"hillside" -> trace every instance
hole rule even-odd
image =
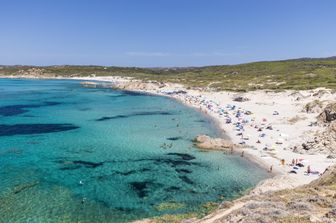
[[[26,76],[28,75],[40,77],[73,77],[96,76],[129,76],[144,80],[151,80],[177,83],[181,83],[191,87],[209,87],[216,90],[227,90],[242,91],[262,89],[282,90],[283,89],[310,89],[318,87],[323,87],[336,89],[336,57],[329,57],[331,58],[313,59],[306,58],[280,61],[258,62],[236,65],[213,66],[203,67],[169,68],[147,68],[125,67],[84,66],[48,66],[44,67],[22,66],[0,66],[0,75],[5,75]]]
[[[229,214],[214,222],[220,223],[233,222],[249,223],[260,222],[297,223],[303,223],[318,222],[331,223],[336,222],[336,167],[334,166],[325,172],[321,178],[305,186],[300,187],[293,190],[284,190],[275,192],[271,192],[259,195],[251,195],[239,200],[241,207],[233,211]]]

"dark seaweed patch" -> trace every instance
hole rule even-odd
[[[196,162],[191,162],[188,160],[175,159],[167,158],[152,158],[148,159],[143,159],[133,160],[134,162],[151,161],[155,163],[157,165],[165,164],[169,165],[174,168],[180,166],[189,166],[194,165],[201,166],[201,164]]]
[[[151,170],[148,168],[141,168],[143,169],[135,170],[126,171],[124,172],[120,171],[116,171],[115,173],[120,175],[127,176],[133,174],[135,174],[139,172],[143,173]]]
[[[23,135],[38,134],[49,133],[67,131],[80,128],[76,126],[71,124],[16,124],[14,125],[0,125],[0,136],[6,136]]]
[[[29,189],[38,185],[39,183],[39,181],[34,181],[36,182],[26,183],[28,184],[23,184],[15,186],[13,193],[14,191],[14,194],[17,194],[25,190]]]
[[[42,103],[39,107],[48,106],[55,106],[61,104],[60,102],[46,101],[46,103],[45,101],[43,105]]]
[[[147,196],[148,192],[148,188],[151,183],[150,181],[139,182],[135,181],[137,182],[131,182],[130,184],[132,188],[138,196],[138,197],[143,198]]]
[[[131,171],[122,172],[120,171],[116,171],[115,173],[120,175],[127,176],[133,174],[134,174],[138,171],[134,170],[129,170]]]
[[[99,166],[101,166],[105,163],[103,162],[93,162],[87,161],[77,160],[72,162],[75,164],[77,164],[87,168],[95,168]]]
[[[72,166],[67,166],[59,168],[59,169],[63,171],[66,170],[73,170],[78,169],[81,167],[78,165],[70,165]]]
[[[88,111],[92,109],[90,108],[80,108],[77,110],[82,111]]]
[[[124,207],[115,207],[115,209],[123,212],[130,213],[134,213],[134,209],[135,211],[136,209]]]
[[[165,163],[173,167],[182,166],[189,166],[193,164],[187,161],[179,160],[168,159],[164,159],[162,160],[158,160],[155,162],[160,163]]]
[[[151,112],[139,112],[126,115],[107,116],[105,116],[101,118],[94,120],[97,121],[103,121],[116,119],[127,118],[137,116],[141,116],[158,115],[171,115],[173,114],[169,112],[159,111],[155,111]]]
[[[201,123],[205,123],[207,121],[200,119],[199,120],[195,120],[195,122]]]
[[[173,155],[178,156],[184,160],[191,160],[195,159],[195,157],[191,155],[183,153],[169,153],[166,155]]]
[[[192,171],[187,169],[176,169],[176,172],[180,173],[184,173],[188,174],[192,173]]]
[[[150,96],[150,94],[146,93],[139,92],[133,91],[121,91],[124,93],[129,96]]]
[[[174,141],[180,140],[183,138],[181,137],[170,137],[168,138],[167,139],[167,140]]]
[[[194,183],[191,179],[186,176],[179,176],[179,178],[183,181],[188,184],[194,184]]]
[[[94,120],[97,121],[103,121],[115,119],[126,118],[131,116],[123,115],[117,115],[115,116],[111,116],[109,117],[105,116],[101,118]]]
[[[55,162],[62,164],[63,166],[58,169],[63,170],[73,170],[78,169],[83,167],[86,168],[96,168],[103,165],[105,163],[103,162],[93,162],[80,160],[70,161],[63,160],[59,160]]]
[[[35,108],[47,106],[54,106],[60,104],[59,102],[52,102],[48,101],[41,104],[35,104],[17,105],[12,105],[0,107],[0,115],[5,116],[14,116],[25,113],[29,111],[28,109],[31,108]]]
[[[165,188],[165,191],[170,192],[177,191],[181,190],[181,188],[176,186],[171,186],[167,188]]]
[[[29,105],[11,105],[13,106],[8,106],[0,107],[0,115],[5,116],[13,116],[18,115],[24,113],[29,111],[23,108],[31,108],[35,106]]]

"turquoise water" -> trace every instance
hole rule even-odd
[[[260,181],[268,176],[265,171],[238,156],[226,155],[221,152],[202,152],[193,147],[192,139],[199,134],[218,135],[210,120],[194,110],[168,98],[107,89],[90,89],[81,87],[78,81],[62,80],[18,80],[0,79],[0,222],[129,222],[133,220],[165,214],[177,214],[197,211],[206,203],[232,199],[240,195]],[[173,203],[174,208],[164,208],[166,203]]]

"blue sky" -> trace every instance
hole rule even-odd
[[[71,64],[85,64],[152,67],[165,66],[195,66],[244,63],[252,61],[281,59],[305,57],[327,57],[336,55],[336,0],[330,0],[108,0],[0,0],[0,64],[19,64],[42,65]]]

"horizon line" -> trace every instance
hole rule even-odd
[[[108,65],[86,64],[59,64],[43,65],[21,64],[14,64],[10,65],[6,64],[0,64],[0,67],[56,67],[69,66],[90,67],[108,67],[125,68],[129,68],[150,69],[173,69],[194,68],[210,67],[223,66],[236,66],[240,65],[256,63],[269,62],[279,62],[297,60],[308,60],[329,59],[335,59],[336,61],[336,55],[332,55],[334,56],[320,57],[307,57],[291,58],[275,60],[258,60],[240,63],[222,64],[214,64],[194,66],[190,65],[191,66],[185,65],[187,66],[128,66],[112,65]]]

